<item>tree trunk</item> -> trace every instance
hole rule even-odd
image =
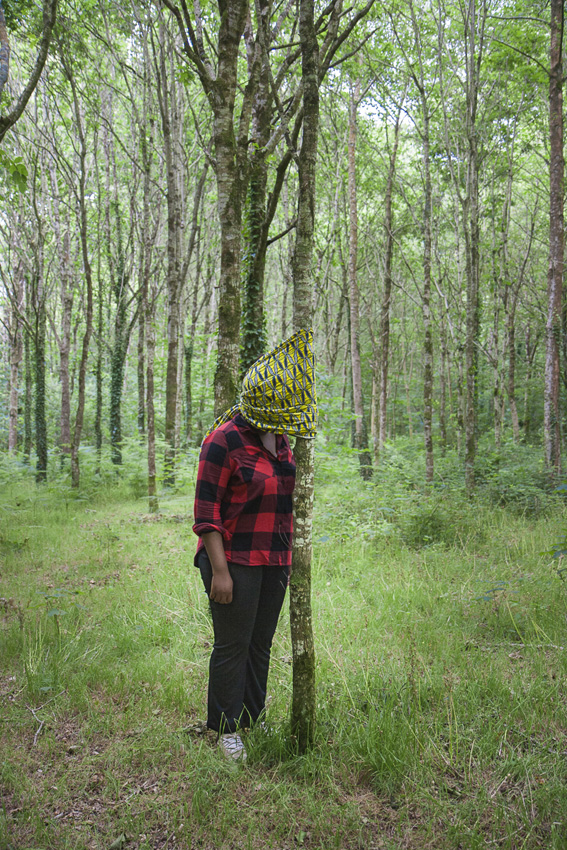
[[[180,308],[183,282],[181,271],[181,230],[182,226],[180,139],[181,122],[179,113],[178,94],[175,81],[170,78],[166,62],[165,28],[162,24],[160,31],[158,93],[166,164],[167,186],[167,354],[166,381],[164,482],[170,486],[175,483],[176,433],[176,417],[178,390],[178,364]]]
[[[32,293],[34,320],[34,345],[35,423],[36,467],[36,483],[46,482],[48,461],[48,443],[46,413],[46,387],[45,383],[46,373],[46,293],[44,249],[45,239],[41,214],[37,196],[37,187],[34,182],[34,192],[33,203],[35,215],[35,224],[37,231],[37,240],[34,245],[35,265],[33,276]]]
[[[69,362],[71,346],[71,322],[74,297],[70,253],[70,232],[69,221],[65,227],[65,231],[62,235],[61,206],[55,163],[51,161],[49,169],[52,197],[52,216],[59,267],[61,311],[61,318],[60,333],[57,337],[60,359],[61,404],[60,411],[60,440],[61,462],[70,455],[71,435],[71,401],[69,367]],[[43,120],[48,124],[47,110]]]
[[[138,305],[138,324],[137,347],[137,428],[138,434],[142,439],[145,435],[145,316],[142,298],[139,296]]]
[[[97,355],[95,371],[96,377],[96,399],[95,422],[95,438],[97,462],[96,469],[97,474],[100,475],[102,458],[102,426],[103,404],[103,358],[104,334],[104,322],[103,307],[104,295],[99,261],[98,266],[98,308],[97,325],[98,329],[97,348]]]
[[[93,320],[93,295],[92,274],[88,250],[88,228],[86,198],[86,165],[87,151],[79,102],[74,79],[71,70],[66,65],[65,70],[72,89],[74,105],[76,128],[80,144],[79,157],[80,162],[79,177],[79,210],[80,220],[79,225],[84,274],[85,278],[87,302],[85,316],[85,328],[83,338],[78,380],[77,407],[71,449],[71,471],[72,487],[78,488],[80,481],[80,472],[79,453],[84,417],[86,377],[88,357]]]
[[[217,363],[214,382],[214,414],[219,415],[234,403],[238,390],[240,314],[240,274],[242,178],[233,123],[235,103],[239,44],[244,30],[248,3],[244,0],[236,0],[228,6],[222,18],[219,34],[219,45],[223,46],[219,58],[217,78],[213,91],[214,108],[213,135],[217,166],[217,203],[221,234],[221,261],[218,298],[218,330]]]
[[[61,295],[62,314],[61,319],[60,364],[61,396],[61,410],[60,441],[62,458],[70,455],[71,445],[71,403],[69,365],[69,361],[71,345],[71,322],[74,297],[70,265],[70,232],[67,226],[62,242]]]
[[[112,261],[110,246],[111,242],[110,226],[108,236],[108,251],[112,276],[111,285],[116,308],[111,359],[109,424],[112,462],[116,465],[122,464],[122,445],[121,408],[124,379],[124,372],[128,341],[127,300],[127,279],[125,261],[122,240],[122,226],[119,202],[116,200],[111,203],[107,214],[110,221],[110,210],[113,209],[115,213],[116,241],[117,254],[116,261]]]
[[[539,341],[539,335],[532,341],[532,330],[529,322],[525,331],[526,374],[525,380],[523,407],[524,438],[527,443],[531,437],[532,425],[532,420],[530,402],[530,394],[533,366]]]
[[[479,24],[474,0],[469,0],[466,19],[467,58],[466,106],[467,169],[466,184],[466,196],[463,203],[467,289],[466,297],[465,388],[465,481],[467,493],[472,496],[475,488],[475,467],[477,436],[478,362],[478,351],[480,316],[480,292],[479,288],[480,268],[479,174],[477,108],[479,85],[480,60],[482,49],[485,10],[481,11],[483,16],[480,22],[480,33],[476,31]],[[480,34],[480,44],[477,46],[477,38]]]
[[[386,233],[384,284],[380,315],[380,332],[379,336],[380,364],[379,418],[378,433],[378,447],[375,451],[375,456],[379,456],[386,440],[387,419],[388,381],[390,330],[390,317],[392,282],[392,264],[394,240],[393,235],[393,224],[392,195],[399,136],[399,115],[395,129],[394,145],[391,153],[385,199],[385,216],[384,225]]]
[[[424,381],[423,386],[424,408],[423,416],[426,471],[426,482],[431,483],[434,477],[433,434],[433,346],[431,308],[432,207],[432,200],[430,144],[430,114],[421,35],[414,5],[410,0],[410,10],[418,61],[415,65],[407,60],[409,69],[419,93],[423,124],[423,129],[421,135],[424,185],[423,234],[423,277],[422,310],[424,329],[423,353],[424,357]],[[419,68],[419,77],[416,73]]]
[[[357,277],[358,245],[358,223],[356,177],[357,106],[360,98],[360,81],[358,78],[353,90],[351,86],[349,109],[348,166],[349,245],[348,271],[350,303],[350,338],[354,417],[354,447],[358,453],[361,478],[369,481],[372,476],[372,459],[368,449],[368,442],[364,419],[361,366],[359,344],[360,329],[359,300]]]
[[[549,91],[550,155],[549,167],[550,177],[550,236],[547,305],[544,414],[545,462],[551,474],[556,477],[561,473],[561,452],[559,382],[560,367],[559,360],[564,261],[563,208],[564,173],[562,93],[563,72],[562,67],[562,46],[561,41],[564,23],[564,8],[562,0],[551,0],[551,23]]]
[[[423,389],[424,405],[424,433],[426,472],[426,482],[431,483],[434,477],[433,432],[433,340],[431,310],[431,265],[432,243],[432,194],[430,164],[430,147],[429,110],[427,100],[422,92],[422,105],[424,126],[423,136],[424,188],[424,247],[423,264],[424,274],[422,300],[422,308],[424,327],[424,385]]]
[[[152,293],[147,292],[146,301],[144,305],[146,313],[147,346],[146,369],[147,438],[148,460],[148,507],[150,512],[156,512],[160,509],[157,493],[156,468],[155,425],[154,396],[154,369],[155,347],[155,302],[158,296],[152,283]]]
[[[293,565],[290,588],[290,619],[293,661],[293,689],[291,719],[291,728],[300,752],[305,751],[313,741],[316,717],[315,672],[315,655],[312,622],[311,595],[312,527],[312,511],[314,488],[314,441],[298,437],[296,441],[297,483],[294,500],[295,512],[295,527],[293,549]],[[311,277],[316,188],[315,180],[319,116],[319,98],[318,75],[319,51],[314,24],[314,7],[311,0],[300,0],[299,17],[299,34],[301,43],[304,117],[303,135],[298,164],[299,197],[295,247],[293,261],[294,301],[294,328],[311,327],[313,319],[313,291]]]
[[[36,482],[40,483],[45,481],[47,477],[48,453],[47,425],[46,420],[46,388],[45,383],[46,361],[45,353],[46,339],[46,314],[44,273],[43,262],[43,247],[40,243],[39,250],[39,262],[35,287],[35,340],[34,354],[35,376],[35,438],[37,459],[36,464]]]
[[[266,211],[267,163],[263,149],[269,138],[272,102],[269,89],[269,70],[264,66],[260,77],[254,102],[252,126],[253,152],[250,167],[247,200],[245,210],[243,257],[243,277],[244,281],[241,332],[241,360],[240,367],[242,375],[263,354],[266,344],[266,333],[264,313],[264,278],[267,244]],[[265,56],[264,63],[268,62]]]
[[[513,435],[514,443],[520,443],[520,430],[519,419],[515,394],[516,352],[515,348],[516,344],[515,339],[515,310],[510,309],[506,317],[507,325],[507,335],[508,365],[507,390],[510,408]]]
[[[137,364],[138,407],[137,416],[138,435],[143,436],[146,432],[146,412],[147,398],[145,376],[147,365],[145,361],[146,325],[148,307],[151,248],[152,244],[150,199],[152,158],[153,154],[155,121],[152,115],[148,116],[150,108],[148,90],[148,74],[144,79],[144,111],[149,129],[149,136],[143,129],[140,133],[140,142],[142,157],[143,181],[143,208],[142,215],[139,290],[138,300],[139,306],[138,329]]]
[[[23,448],[24,462],[29,465],[32,445],[32,378],[31,355],[31,336],[27,324],[24,328],[24,361],[25,383],[24,416],[24,443]],[[26,314],[29,323],[31,313],[29,280],[25,279],[25,292]]]
[[[20,369],[23,356],[22,317],[24,313],[24,279],[22,262],[18,261],[14,275],[14,302],[11,307],[11,316],[9,329],[10,347],[9,417],[8,448],[8,453],[16,453],[18,446],[18,420],[21,383]]]
[[[475,488],[475,466],[477,433],[478,358],[479,318],[479,227],[478,164],[476,142],[471,135],[469,153],[467,213],[468,223],[465,227],[467,242],[467,282],[466,315],[465,370],[466,375],[465,392],[465,415],[464,419],[465,437],[465,478],[467,493],[471,496]]]
[[[122,231],[123,223],[118,185],[118,179],[114,138],[107,128],[113,125],[114,116],[112,90],[108,88],[103,99],[103,108],[105,120],[103,142],[106,170],[106,196],[105,215],[106,237],[105,241],[110,281],[110,293],[115,306],[110,367],[109,427],[112,464],[119,466],[122,462],[122,397],[123,393],[125,364],[129,339],[129,329],[127,312],[128,278]],[[111,61],[112,83],[114,83],[115,71],[114,63]]]
[[[445,456],[448,443],[447,428],[447,392],[448,370],[448,351],[445,322],[443,312],[441,318],[440,338],[441,350],[440,375],[439,425],[440,429],[441,454]]]

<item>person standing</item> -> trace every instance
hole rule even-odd
[[[217,419],[202,442],[195,495],[193,531],[200,537],[195,558],[208,596],[214,631],[214,643],[209,666],[207,726],[217,732],[225,754],[244,761],[246,753],[239,730],[252,726],[264,714],[271,645],[286,592],[290,572],[293,525],[293,493],[295,482],[295,463],[288,436],[315,437],[317,414],[312,330],[302,329],[256,361],[244,376],[239,402]]]

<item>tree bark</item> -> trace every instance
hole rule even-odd
[[[349,114],[348,162],[349,249],[348,270],[350,305],[350,339],[354,416],[354,448],[358,453],[361,478],[368,481],[372,476],[372,460],[368,448],[367,432],[365,426],[362,387],[362,380],[359,341],[360,332],[359,295],[357,279],[358,245],[358,224],[356,170],[357,109],[360,96],[360,78],[350,90]]]
[[[389,354],[390,334],[390,316],[392,285],[392,266],[394,239],[393,228],[392,196],[399,137],[399,114],[396,123],[393,148],[391,152],[385,199],[385,217],[384,224],[386,235],[384,283],[380,314],[379,348],[380,354],[379,420],[378,425],[378,446],[375,450],[375,457],[379,457],[387,437],[387,413]]]
[[[8,453],[16,453],[18,448],[18,424],[21,388],[21,380],[20,369],[24,353],[23,346],[22,318],[25,310],[24,297],[24,272],[21,260],[18,260],[14,273],[14,302],[11,306],[11,316],[9,328],[10,350],[9,413]]]
[[[217,364],[214,383],[214,413],[218,416],[235,402],[238,389],[239,361],[240,305],[240,263],[243,175],[234,127],[234,115],[237,77],[238,53],[246,19],[247,0],[236,0],[226,6],[222,15],[218,41],[219,56],[216,82],[212,88],[213,114],[213,136],[217,167],[217,203],[221,234],[221,262],[218,298],[218,333]]]
[[[157,493],[156,460],[155,427],[154,390],[155,329],[155,302],[157,297],[154,284],[151,292],[146,293],[145,309],[146,313],[146,330],[147,346],[146,369],[146,403],[147,427],[148,475],[148,507],[150,512],[156,512],[160,509]]]
[[[55,166],[52,161],[49,168],[52,195],[53,221],[59,268],[61,312],[60,333],[57,337],[60,361],[61,407],[60,405],[60,440],[61,462],[70,455],[71,443],[71,400],[69,366],[71,343],[71,324],[74,296],[70,252],[70,227],[68,221],[62,234],[61,206]]]
[[[65,72],[72,90],[76,128],[80,146],[79,151],[79,191],[78,195],[79,209],[79,226],[83,266],[86,288],[86,299],[85,324],[79,368],[77,401],[77,405],[71,449],[71,478],[73,487],[78,489],[80,482],[80,470],[79,453],[84,417],[86,377],[90,340],[92,334],[93,314],[93,296],[92,273],[89,256],[88,245],[88,228],[86,195],[87,149],[80,106],[75,82],[72,71],[69,65],[65,64]]]
[[[152,249],[151,216],[151,199],[150,195],[155,121],[152,115],[148,116],[150,110],[147,73],[144,79],[144,111],[149,129],[149,135],[143,129],[140,133],[140,142],[142,157],[143,183],[141,242],[140,258],[138,336],[137,376],[138,398],[138,409],[137,418],[138,432],[140,436],[146,434],[146,412],[148,404],[145,375],[147,368],[145,361],[145,347],[148,315],[153,319],[153,313],[148,314],[149,307],[148,301],[149,295],[151,255]],[[155,451],[155,434],[154,436],[154,453]]]
[[[48,444],[46,414],[46,360],[45,356],[46,338],[46,315],[45,292],[43,261],[41,260],[37,275],[35,289],[35,316],[36,320],[35,331],[34,363],[35,367],[35,441],[37,458],[36,463],[36,482],[41,483],[46,481],[47,477],[48,455]],[[42,253],[42,246],[39,252]]]
[[[165,429],[164,482],[170,486],[175,483],[176,438],[176,416],[178,392],[178,364],[180,307],[183,283],[181,269],[181,244],[182,210],[180,184],[181,176],[180,147],[180,132],[181,122],[175,81],[170,76],[166,63],[170,49],[166,44],[165,26],[161,23],[159,33],[159,56],[155,58],[158,75],[158,93],[166,166],[167,194],[167,356],[166,379]]]
[[[426,470],[426,482],[433,483],[434,473],[433,434],[433,338],[431,308],[431,266],[432,244],[432,192],[430,166],[430,120],[428,102],[423,88],[422,95],[423,129],[424,197],[424,230],[423,263],[424,276],[422,298],[422,308],[424,327],[424,385],[423,389],[424,405],[424,435]]]
[[[31,334],[29,329],[30,325],[31,309],[31,297],[29,282],[29,278],[25,278],[25,300],[27,321],[24,327],[24,362],[25,384],[24,413],[24,441],[23,450],[24,462],[29,465],[32,446],[32,376],[31,353]]]
[[[266,333],[264,313],[264,278],[267,244],[266,210],[267,168],[266,156],[263,150],[269,138],[272,104],[269,88],[269,72],[266,53],[263,58],[263,68],[258,84],[254,100],[252,125],[253,150],[249,172],[248,191],[244,217],[243,274],[244,281],[241,332],[241,375],[264,353],[266,342]]]
[[[549,91],[550,158],[549,163],[550,185],[550,240],[547,297],[546,344],[544,411],[545,461],[548,469],[554,477],[561,474],[561,447],[559,394],[560,384],[559,378],[560,370],[559,361],[564,261],[564,214],[563,203],[564,177],[562,85],[563,81],[562,56],[562,38],[564,23],[564,8],[562,0],[551,0],[551,23]]]
[[[312,511],[314,488],[313,441],[298,437],[295,446],[297,465],[297,482],[294,500],[295,526],[293,549],[293,565],[290,588],[290,619],[293,661],[293,688],[291,718],[291,729],[301,753],[312,744],[316,720],[315,661],[311,601]],[[319,117],[319,49],[314,26],[314,8],[312,0],[300,0],[299,15],[299,35],[301,40],[304,119],[302,140],[298,163],[299,196],[295,247],[293,261],[294,303],[294,328],[311,327],[313,319],[313,291],[311,279],[316,187],[315,181]]]

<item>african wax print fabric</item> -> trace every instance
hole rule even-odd
[[[315,384],[315,366],[312,329],[301,329],[269,352],[260,357],[244,375],[239,402],[217,418],[207,435],[240,412],[249,423],[259,430],[310,438],[315,437],[317,422],[317,404]]]

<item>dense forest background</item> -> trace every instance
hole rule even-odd
[[[227,210],[219,137],[223,31],[216,5],[195,5],[194,53],[170,3],[61,0],[44,72],[21,119],[3,139],[0,232],[0,447],[34,467],[38,478],[73,467],[73,484],[80,481],[80,462],[98,475],[120,466],[126,455],[144,457],[149,446],[150,473],[171,483],[185,450],[197,447],[218,410],[233,400],[238,377],[220,349],[228,343],[240,348],[238,371],[293,330],[293,264],[298,196],[298,150],[302,132],[301,71],[297,11],[294,2],[251,6],[238,47],[234,118],[225,130],[233,136],[238,204]],[[539,446],[549,472],[559,472],[565,406],[567,331],[561,286],[563,270],[562,3],[398,0],[394,2],[315,10],[321,52],[313,295],[322,442],[356,447],[367,479],[394,437],[423,435],[426,480],[435,479],[435,457],[457,451],[468,490],[475,489],[480,455],[509,443]],[[10,75],[1,96],[5,112],[27,81],[43,26],[37,3],[3,2],[11,51]],[[230,272],[239,285],[227,288],[227,221],[240,232]]]

